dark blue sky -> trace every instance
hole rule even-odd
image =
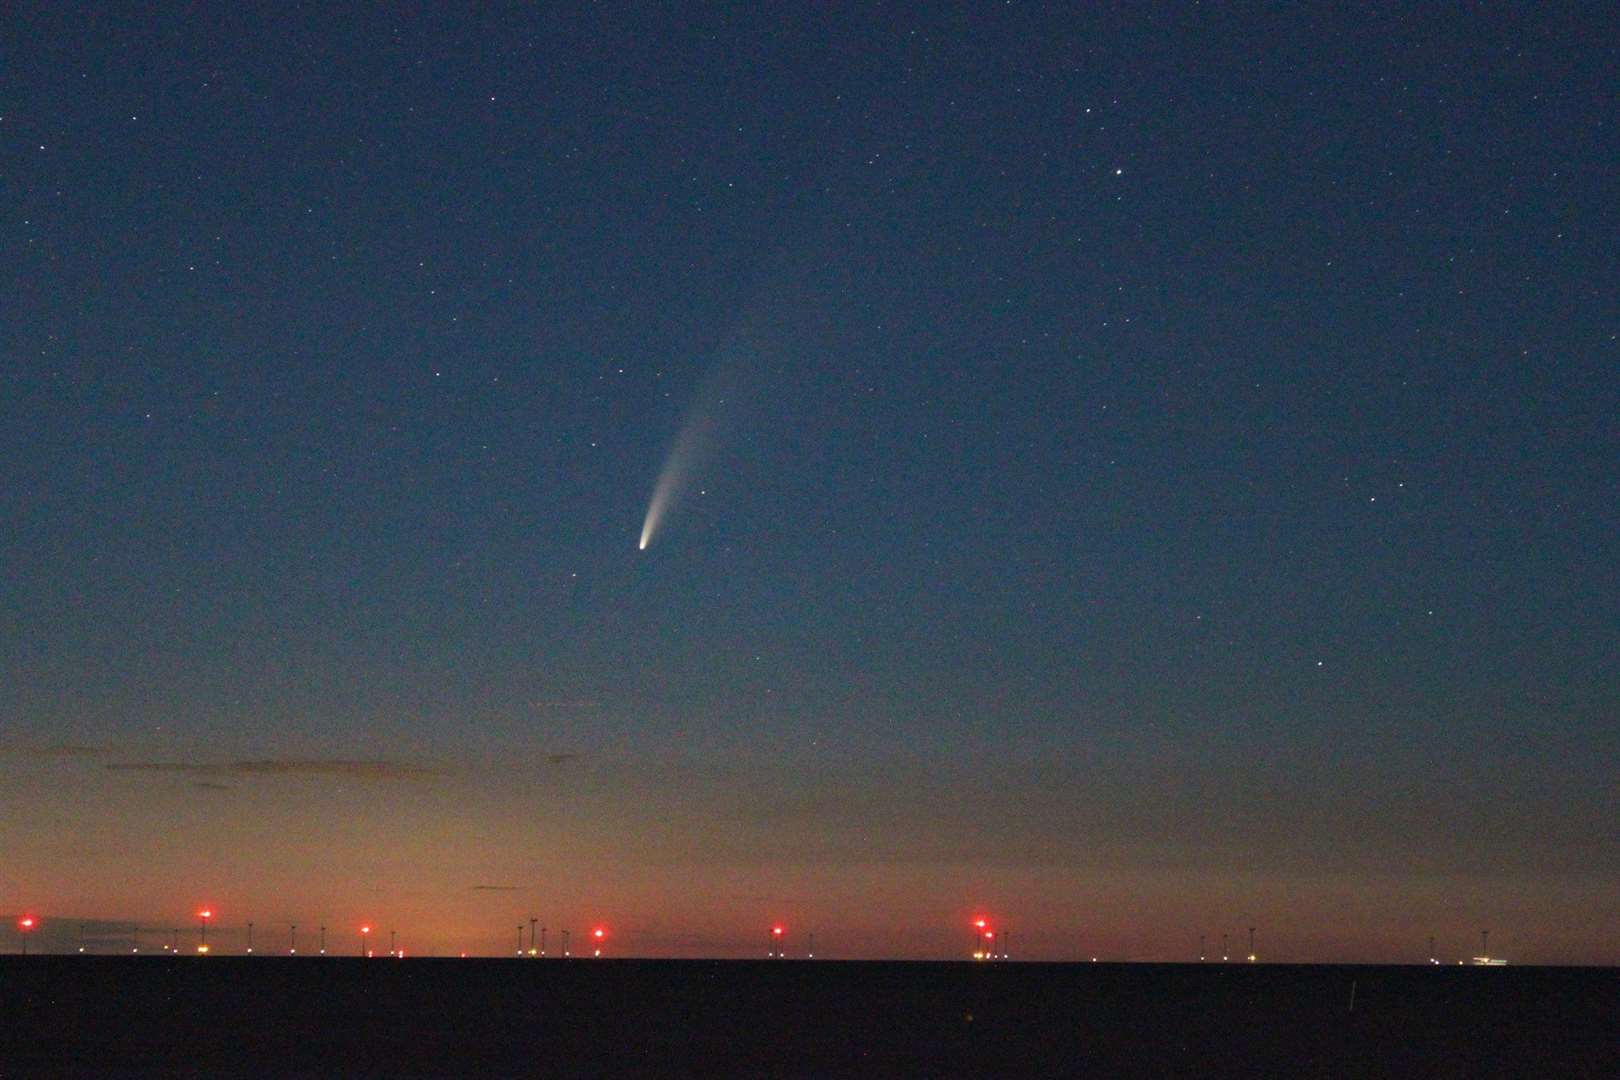
[[[1074,908],[1118,909],[1079,920],[1123,954],[1175,955],[1188,919],[1293,921],[1297,956],[1396,956],[1422,928],[1517,920],[1524,950],[1550,959],[1613,959],[1620,667],[1620,148],[1615,24],[1593,8],[1234,12],[1014,4],[957,9],[628,5],[574,9],[194,10],[153,17],[35,4],[8,19],[0,65],[0,713],[13,808],[39,806],[37,826],[1,825],[0,905],[140,919],[187,907],[197,875],[241,909],[286,895],[356,913],[367,888],[407,893],[404,868],[367,862],[315,899],[292,887],[318,863],[328,782],[359,760],[400,764],[400,777],[355,773],[360,834],[395,835],[403,804],[440,808],[414,827],[419,861],[446,865],[406,908],[446,949],[473,932],[451,918],[473,878],[515,877],[522,905],[607,906],[646,926],[645,951],[725,951],[723,927],[842,894],[945,927],[978,904],[1045,927],[1052,956],[1080,946]],[[683,425],[712,422],[708,448],[647,551],[636,550],[648,498]],[[180,807],[201,800],[229,857],[139,846]],[[508,858],[495,819],[598,838]],[[925,937],[897,944],[876,915],[848,931],[853,952],[944,949]],[[121,894],[107,860],[132,848],[153,868],[148,890]],[[748,902],[695,891],[693,866],[722,874]],[[578,897],[540,883],[586,875]],[[1319,925],[1363,907],[1339,938]]]

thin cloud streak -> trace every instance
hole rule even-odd
[[[160,773],[210,776],[277,776],[306,775],[329,776],[347,779],[391,781],[423,779],[443,775],[443,771],[415,764],[383,760],[324,759],[289,759],[242,760],[226,763],[209,763],[156,761],[108,763],[105,767],[108,771]]]
[[[104,755],[110,752],[109,748],[104,746],[66,743],[59,743],[42,746],[27,746],[6,748],[8,752],[21,756],[49,759],[70,758],[86,758]]]

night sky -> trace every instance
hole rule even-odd
[[[762,955],[773,921],[832,956],[962,956],[975,914],[1009,928],[1020,956],[1193,959],[1198,940],[1258,927],[1262,960],[1409,960],[1474,953],[1481,927],[1511,961],[1620,963],[1620,29],[1599,6],[1222,9],[1014,5],[607,5],[573,8],[196,5],[142,17],[59,3],[11,7],[0,43],[0,912],[41,916],[37,947],[110,948],[214,906],[220,948],[324,923],[350,947],[361,921],[396,929],[415,952],[509,951],[518,923],[609,928],[621,954]],[[637,548],[661,474],[670,492],[645,550]]]

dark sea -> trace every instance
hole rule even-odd
[[[686,1076],[1515,1077],[1620,1077],[1620,970],[1585,968],[862,962],[111,957],[0,957],[0,1077]]]

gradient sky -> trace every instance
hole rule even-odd
[[[12,7],[0,44],[0,911],[42,915],[41,945],[69,946],[86,919],[98,949],[215,906],[222,948],[239,947],[242,928],[396,926],[413,951],[501,951],[532,913],[552,927],[610,926],[616,950],[657,955],[757,955],[773,920],[843,956],[959,956],[976,913],[1012,929],[1021,956],[1175,958],[1257,925],[1266,959],[1405,960],[1469,954],[1481,929],[1514,961],[1620,963],[1620,124],[1615,23],[1594,4],[1460,12],[1298,5],[1257,16],[1188,6],[1001,5],[603,5],[558,9],[208,5],[143,17],[60,3]],[[636,550],[650,496],[684,425],[701,445],[647,551]]]

